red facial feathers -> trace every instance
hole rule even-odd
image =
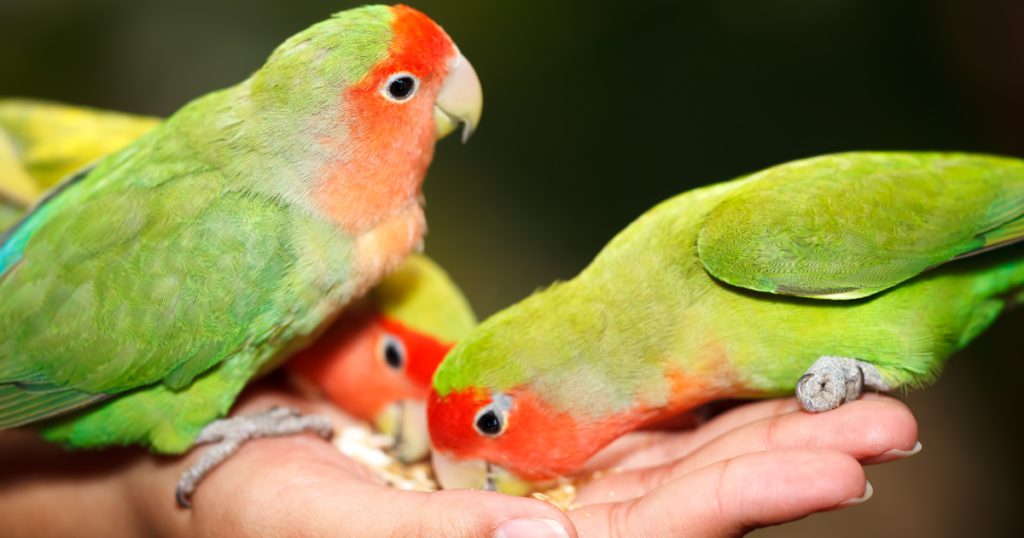
[[[454,43],[438,25],[421,13],[406,6],[395,6],[393,26],[394,37],[389,47],[388,56],[360,81],[345,90],[338,107],[339,125],[349,125],[348,131],[340,129],[337,137],[321,141],[340,152],[340,157],[323,172],[320,197],[326,212],[347,232],[355,235],[408,210],[416,201],[425,172],[432,158],[436,134],[433,112],[434,101],[442,86],[457,52]],[[380,91],[385,82],[395,73],[408,73],[418,78],[419,84],[413,97],[401,102],[387,99]]]

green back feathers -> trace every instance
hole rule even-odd
[[[999,228],[1024,214],[1024,162],[1016,159],[960,154],[853,153],[826,156],[780,165],[752,176],[710,212],[700,232],[698,250],[701,263],[717,278],[734,285],[759,291],[833,299],[850,299],[868,296],[904,281],[931,267],[995,243],[1015,240],[1021,231],[1016,224],[1009,230]]]
[[[425,256],[411,254],[402,267],[385,278],[370,294],[371,299],[385,316],[398,321],[407,327],[422,334],[431,336],[444,343],[455,343],[472,330],[477,325],[477,320],[466,298],[442,268]]]

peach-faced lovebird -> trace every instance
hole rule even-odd
[[[311,346],[292,357],[286,365],[293,381],[304,389],[325,396],[349,414],[373,423],[396,438],[396,455],[405,461],[416,461],[427,455],[430,447],[426,424],[425,403],[433,373],[447,351],[478,322],[466,298],[442,268],[425,256],[412,253],[399,269],[388,275],[365,296],[347,305],[345,311]],[[57,174],[71,172],[123,147],[159,124],[162,119],[51,102],[23,99],[0,99],[0,132],[9,136],[10,152],[0,154],[0,197],[10,184],[11,200],[20,211],[28,207]]]
[[[133,143],[52,188],[21,222],[0,236],[0,429],[38,423],[44,438],[76,448],[139,443],[161,453],[181,454],[197,443],[220,441],[179,482],[178,497],[183,504],[199,479],[249,437],[285,434],[312,428],[328,436],[332,427],[321,417],[297,417],[289,409],[220,421],[244,386],[311,342],[351,300],[363,294],[421,243],[425,225],[419,201],[421,184],[437,139],[465,123],[464,139],[479,122],[482,98],[476,74],[444,31],[426,16],[408,7],[371,6],[343,12],[286,40],[250,78],[236,86],[198,98]]]
[[[428,408],[428,423],[442,485],[481,487],[488,479],[483,466],[457,465],[457,461],[484,460],[527,480],[547,479],[575,471],[594,453],[627,431],[719,398],[778,396],[794,390],[805,410],[824,411],[856,398],[864,385],[882,390],[933,382],[947,357],[981,333],[1015,297],[1024,282],[1024,247],[1003,248],[1024,238],[1024,161],[983,155],[922,153],[847,153],[792,162],[732,181],[687,192],[652,208],[612,240],[580,275],[532,296],[486,320],[454,347],[436,372]]]
[[[316,342],[290,359],[285,367],[300,387],[323,395],[352,416],[375,423],[379,429],[395,436],[397,456],[404,461],[417,461],[427,454],[430,448],[426,425],[425,404],[434,371],[450,348],[476,325],[476,318],[467,300],[442,268],[425,256],[411,254],[400,269],[388,275],[362,299],[348,307],[344,313]]]

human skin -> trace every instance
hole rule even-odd
[[[735,408],[692,430],[680,432],[638,431],[615,442],[588,464],[591,468],[622,468],[580,488],[578,500],[585,506],[567,513],[539,500],[471,490],[451,490],[428,493],[399,491],[381,484],[365,469],[313,435],[249,441],[236,456],[214,471],[195,493],[193,510],[179,509],[166,494],[167,487],[202,454],[202,448],[182,457],[162,457],[136,449],[67,453],[22,430],[0,434],[0,514],[6,536],[262,536],[428,536],[483,537],[552,536],[741,536],[753,529],[799,519],[812,513],[842,508],[865,493],[866,483],[861,465],[902,458],[917,442],[917,425],[907,406],[887,396],[870,395],[825,415],[800,412],[795,399],[768,400]],[[339,426],[351,421],[325,404],[309,401],[266,384],[248,391],[235,412],[245,413],[275,405],[295,405],[305,412],[329,413]],[[561,535],[551,528],[550,521],[566,531]]]

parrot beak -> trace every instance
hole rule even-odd
[[[463,124],[462,142],[465,143],[478,126],[481,117],[483,100],[481,85],[474,69],[460,51],[454,60],[450,71],[435,101],[433,112],[437,130],[437,140],[445,137],[457,128],[459,123]]]
[[[436,450],[432,450],[432,464],[436,478],[443,489],[475,489],[498,492],[518,496],[525,496],[534,489],[534,484],[520,479],[500,467],[481,460],[470,460],[460,461],[454,460],[442,454]]]
[[[429,434],[427,428],[426,407],[424,402],[415,400],[403,400],[391,404],[375,417],[373,422],[378,431],[393,436],[395,444],[391,452],[392,456],[405,463],[420,461],[426,457],[430,450]]]

